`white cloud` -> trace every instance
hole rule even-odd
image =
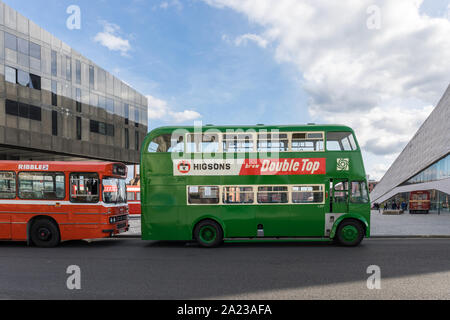
[[[234,42],[236,46],[240,46],[242,44],[246,44],[249,42],[247,41],[252,41],[256,43],[259,46],[263,48],[266,48],[268,44],[268,41],[262,37],[258,35],[252,34],[245,34],[236,38]]]
[[[160,120],[164,121],[169,122],[181,123],[198,119],[202,117],[201,114],[193,110],[173,111],[172,109],[166,101],[156,98],[150,95],[147,95],[148,103],[148,118],[151,120]]]
[[[178,0],[172,0],[170,1],[164,1],[160,3],[159,8],[165,10],[171,8],[169,7],[173,7],[177,9],[178,10],[182,10],[183,8],[183,7],[182,3]],[[156,7],[153,8],[156,9]]]
[[[99,43],[107,48],[112,51],[119,51],[122,56],[127,56],[129,51],[131,50],[131,46],[128,40],[123,38],[118,35],[121,29],[118,25],[104,21],[100,22],[103,26],[103,31],[98,33],[95,37],[94,41]]]
[[[310,97],[308,106],[311,117],[317,122],[341,123],[354,127],[364,151],[380,157],[389,154],[398,154],[430,113],[447,87],[450,79],[450,21],[442,17],[431,17],[420,13],[421,0],[344,0],[338,1],[316,0],[203,0],[216,8],[230,8],[247,16],[250,22],[263,28],[262,38],[274,45],[274,58],[281,63],[290,63],[296,66],[303,79],[303,88]],[[381,9],[381,27],[378,31],[367,28],[367,21],[370,17],[366,10],[374,4]]]

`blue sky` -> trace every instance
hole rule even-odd
[[[179,123],[192,124],[194,119],[200,119],[205,124],[247,124],[342,123],[354,127],[362,144],[368,173],[379,179],[431,111],[449,84],[450,64],[444,61],[449,55],[449,0],[425,0],[416,11],[413,0],[389,0],[361,1],[361,8],[349,7],[350,1],[339,2],[320,0],[148,0],[121,1],[117,0],[41,0],[5,0],[3,1],[151,99],[150,129],[160,126]],[[368,30],[365,24],[369,16],[365,9],[373,3],[381,7],[382,27],[378,30]],[[72,4],[81,8],[81,30],[66,29],[67,9]],[[126,45],[119,50],[107,40],[117,40]],[[100,35],[108,37],[102,43]],[[438,64],[442,70],[430,67]]]

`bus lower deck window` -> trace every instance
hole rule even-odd
[[[13,172],[0,172],[0,199],[14,199],[16,196],[16,180],[15,173]]]
[[[219,187],[213,186],[190,186],[188,189],[189,199],[189,203],[192,204],[218,204],[219,202]]]

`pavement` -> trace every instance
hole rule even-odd
[[[354,300],[369,299],[450,299],[450,239],[379,239],[365,240],[360,247],[344,248],[325,243],[254,243],[228,244],[216,249],[202,249],[195,244],[178,242],[152,242],[129,238],[89,241],[71,241],[53,249],[27,247],[25,243],[0,242],[0,299],[118,299],[122,300],[159,299],[227,299],[236,300],[259,299],[342,299]],[[381,289],[370,290],[367,284],[369,277],[368,268],[373,265],[378,266],[381,273]],[[81,290],[68,290],[67,282],[71,283],[67,270],[72,265],[79,266]]]
[[[450,236],[450,213],[441,213],[439,216],[437,212],[432,212],[428,215],[412,215],[408,213],[399,216],[393,215],[383,215],[377,211],[372,211],[371,232],[373,237],[403,237],[416,236],[420,237],[435,236]],[[141,237],[140,215],[130,217],[130,231],[122,235],[134,237]]]
[[[377,211],[372,211],[371,222],[371,228],[372,236],[450,236],[450,213],[446,213],[444,212],[439,215],[437,212],[431,212],[429,215],[417,214],[412,215],[408,213],[404,213],[403,215],[383,215]]]

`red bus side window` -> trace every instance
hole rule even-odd
[[[19,188],[19,198],[27,200],[63,200],[65,197],[65,177],[64,173],[40,172],[20,172],[18,176]]]
[[[16,197],[16,176],[14,172],[0,172],[0,199],[15,199]]]
[[[98,174],[94,173],[72,173],[70,176],[70,201],[76,203],[95,203],[99,202],[99,179]]]

